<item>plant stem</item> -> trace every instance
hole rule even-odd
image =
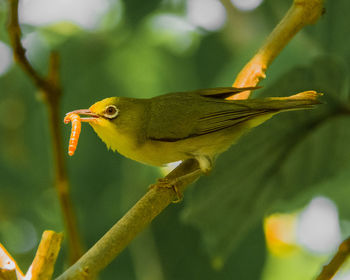
[[[69,245],[69,255],[70,263],[74,263],[83,253],[81,242],[78,232],[76,218],[71,200],[69,194],[69,186],[64,157],[63,147],[61,137],[60,125],[61,121],[59,112],[61,95],[62,95],[59,78],[59,58],[57,52],[52,52],[50,56],[48,76],[47,78],[40,76],[27,59],[25,55],[25,50],[21,42],[21,31],[18,19],[18,0],[9,0],[9,13],[8,32],[13,50],[15,60],[42,93],[47,106],[52,139],[52,143],[55,173],[55,186],[61,207],[66,232]]]
[[[294,36],[304,27],[310,24],[314,24],[323,13],[323,0],[294,0],[293,4],[284,17],[274,29],[262,46],[254,56],[239,73],[233,85],[235,87],[256,86],[260,80],[266,78],[266,70],[272,62]],[[229,99],[235,100],[240,99],[246,99],[250,97],[251,91],[247,91],[234,95]]]
[[[317,280],[329,280],[333,278],[333,277],[343,264],[349,256],[350,254],[350,237],[349,237],[341,243],[336,254],[335,254],[331,260],[328,264],[324,266],[321,272],[316,279]]]
[[[63,237],[62,234],[57,233],[53,231],[44,231],[43,235],[36,253],[36,255],[29,270],[26,275],[31,274],[30,280],[42,280],[51,279],[54,270],[54,266],[61,246],[61,242]]]

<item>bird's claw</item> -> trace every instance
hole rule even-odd
[[[178,181],[177,179],[159,178],[158,180],[157,178],[157,183],[150,185],[149,189],[158,188],[169,188],[173,189],[176,194],[176,199],[171,202],[176,203],[177,203],[181,202],[183,198],[183,194],[180,191],[177,185]]]

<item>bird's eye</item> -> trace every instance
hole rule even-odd
[[[106,107],[105,111],[104,116],[110,119],[112,119],[116,117],[118,115],[119,111],[116,107],[117,106],[112,105],[110,105]]]

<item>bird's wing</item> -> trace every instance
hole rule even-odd
[[[320,104],[318,98],[321,94],[314,91],[306,91],[287,97],[276,97],[246,100],[226,100],[222,98],[228,94],[232,95],[234,88],[216,88],[183,93],[173,93],[160,96],[151,99],[151,104],[149,112],[150,116],[147,121],[147,138],[162,141],[176,141],[192,137],[195,137],[215,132],[241,124],[243,122],[252,120],[251,126],[258,125],[268,117],[281,111],[313,108],[314,105]]]
[[[152,140],[172,142],[211,133],[228,128],[260,115],[266,114],[268,111],[261,109],[253,109],[244,102],[227,101],[211,97],[228,93],[228,91],[219,91],[219,89],[204,90],[204,93],[191,92],[183,95],[173,94],[164,95],[155,98],[150,110],[150,116],[147,128],[147,138]],[[198,94],[203,95],[205,96],[198,96]]]
[[[220,111],[208,114],[206,114],[199,118],[194,129],[192,133],[193,136],[198,136],[219,131],[242,123],[243,122],[250,120],[257,117],[271,113],[271,110],[246,110],[237,108],[234,110]]]
[[[244,87],[240,88],[232,87],[217,87],[219,88],[202,89],[196,90],[189,93],[197,94],[201,96],[207,97],[220,99],[224,99],[234,95],[242,92],[245,91],[255,90],[260,88],[262,87]]]

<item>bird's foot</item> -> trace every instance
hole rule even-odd
[[[171,202],[176,203],[177,203],[181,202],[183,198],[183,194],[182,193],[179,189],[178,186],[179,180],[176,178],[172,179],[164,178],[159,178],[158,180],[157,178],[157,183],[150,185],[149,189],[158,188],[169,188],[173,189],[176,194],[176,199]]]

